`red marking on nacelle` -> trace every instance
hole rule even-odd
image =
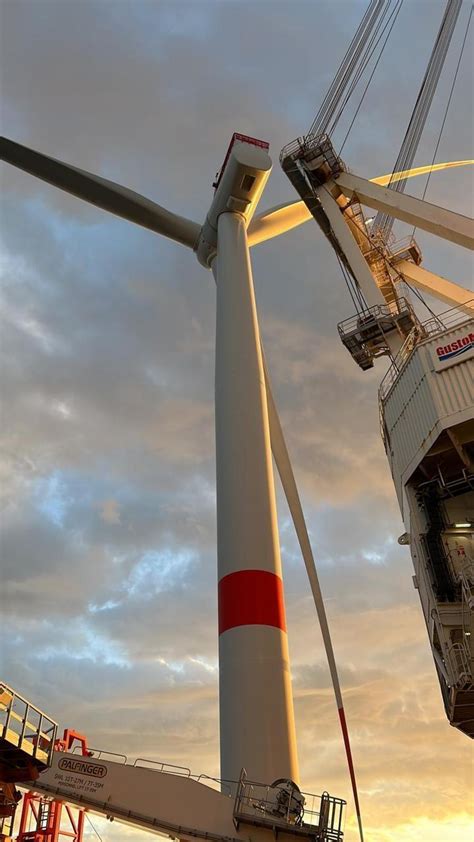
[[[224,159],[223,165],[216,175],[216,179],[212,185],[215,189],[217,189],[229,158],[232,148],[236,142],[243,142],[251,144],[267,150],[269,149],[269,143],[259,139],[239,133],[234,133]]]
[[[224,576],[219,583],[219,634],[237,626],[250,625],[262,625],[273,626],[286,632],[286,623],[282,580],[279,576],[267,571],[255,569],[245,569]]]

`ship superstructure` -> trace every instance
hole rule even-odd
[[[448,719],[455,726],[474,738],[474,672],[473,668],[474,600],[474,315],[469,316],[455,308],[425,323],[416,341],[409,336],[381,384],[379,398],[382,435],[406,529],[399,542],[409,544],[415,570],[414,585],[418,590]]]

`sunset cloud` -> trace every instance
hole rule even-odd
[[[2,167],[2,409],[0,491],[2,509],[1,638],[1,677],[66,726],[85,732],[92,747],[166,761],[212,775],[219,774],[214,417],[215,285],[190,252],[83,203],[7,166]],[[341,676],[360,789],[367,842],[456,842],[470,835],[472,760],[468,739],[447,725],[408,551],[396,541],[404,531],[379,431],[377,389],[387,362],[361,373],[339,341],[336,325],[354,311],[335,258],[312,222],[284,237],[253,248],[254,276],[265,352],[314,547]],[[367,4],[361,0],[274,1],[162,0],[158,3],[93,0],[3,0],[1,48],[3,134],[51,155],[121,182],[174,210],[203,221],[212,196],[211,183],[234,130],[269,139],[274,168],[261,209],[291,199],[291,186],[277,166],[280,147],[307,129]],[[345,842],[358,839],[341,735],[315,611],[286,504],[277,482],[277,493],[302,787],[311,793],[326,790],[349,801]],[[343,154],[352,170],[367,177],[389,171],[394,162],[444,7],[444,0],[415,0],[403,6],[398,27]],[[466,62],[461,68],[438,158],[443,160],[467,158],[472,144],[472,84]],[[427,267],[468,285],[472,266],[462,250],[420,235]],[[468,173],[458,170],[432,176],[428,198],[469,214]],[[145,839],[145,833],[91,817],[104,842]],[[441,93],[419,151],[420,164],[431,159],[441,120]],[[98,838],[88,823],[85,839]]]

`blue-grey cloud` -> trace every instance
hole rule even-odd
[[[2,563],[0,607],[8,632],[0,642],[2,670],[7,680],[66,725],[86,731],[94,746],[181,764],[213,775],[218,773],[215,503],[213,405],[215,283],[189,252],[66,195],[12,168],[2,167],[2,458],[0,469],[2,516]],[[379,433],[376,392],[385,364],[363,375],[337,340],[336,324],[353,312],[336,260],[315,225],[310,224],[253,250],[254,275],[264,342],[275,391],[307,514],[340,667],[371,839],[402,838],[402,823],[463,813],[468,762],[466,741],[446,725],[407,551],[395,544],[402,527]],[[138,2],[4,0],[1,10],[2,132],[34,148],[130,186],[171,209],[202,221],[212,196],[211,183],[234,130],[269,139],[275,163],[282,145],[307,129],[366,6],[365,0]],[[314,611],[286,506],[277,487],[302,777],[307,788],[349,794],[339,728]],[[391,42],[343,154],[352,169],[368,177],[390,171],[444,5],[443,0],[406,0]],[[439,153],[443,160],[469,157],[472,126],[469,68],[464,61]],[[471,266],[462,251],[420,235],[427,266],[467,284]],[[464,213],[471,211],[465,173],[452,171],[431,179],[428,198]],[[431,159],[455,56],[454,49],[419,152],[420,164]],[[262,207],[292,198],[291,186],[275,164]],[[129,831],[99,823],[103,840],[141,838]],[[341,141],[348,121],[344,117],[335,139]],[[416,751],[416,770],[406,761]],[[358,838],[351,824],[346,839]]]

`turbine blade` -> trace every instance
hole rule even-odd
[[[290,230],[313,218],[311,213],[308,209],[304,202],[302,200],[294,202],[285,203],[270,209],[254,218],[247,229],[248,241],[250,246],[252,246],[277,236]]]
[[[441,163],[414,168],[370,179],[373,182],[383,187],[401,180],[448,169],[462,166],[473,165],[474,159],[465,160]]]
[[[200,231],[200,225],[168,211],[150,200],[127,188],[47,156],[6,138],[0,138],[0,158],[13,165],[63,190],[100,208],[176,241],[191,248],[195,247]]]
[[[273,396],[266,361],[263,355],[270,431],[272,450],[296,531],[307,572],[320,625],[335,696],[351,782],[361,842],[364,842],[363,830],[358,791],[347,724],[335,657],[321,589],[298,491],[283,432]]]
[[[254,217],[247,230],[249,245],[252,246],[287,232],[313,218],[304,201],[298,200],[293,202],[285,203],[274,207]],[[384,186],[404,179],[439,171],[474,164],[474,160],[462,160],[419,167],[370,179],[374,183]]]

